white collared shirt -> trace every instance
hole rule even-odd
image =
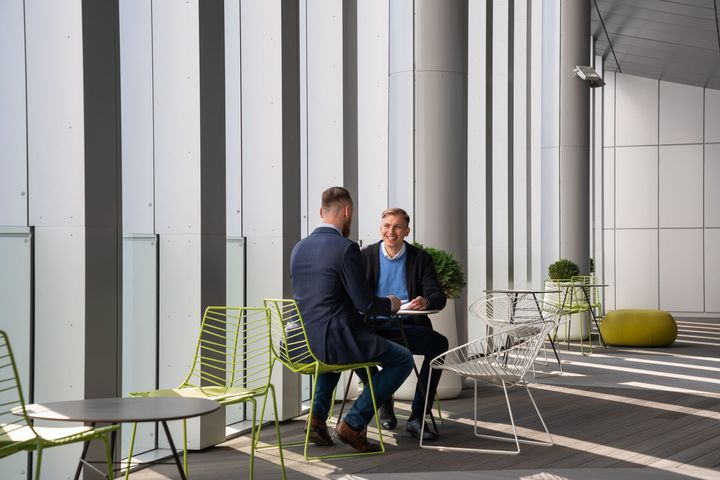
[[[327,227],[331,228],[335,230],[342,235],[342,233],[341,229],[336,226],[336,225],[328,223],[323,223],[318,226],[319,227]]]
[[[394,256],[390,256],[386,249],[383,241],[381,251],[384,257],[390,260],[395,260],[401,258],[406,252],[406,246],[404,242],[403,243],[401,248],[398,253]]]

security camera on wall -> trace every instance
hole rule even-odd
[[[573,72],[574,76],[579,78],[585,82],[590,88],[596,88],[601,87],[605,85],[605,83],[599,74],[590,66],[576,66]]]

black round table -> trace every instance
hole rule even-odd
[[[109,423],[113,424],[126,423],[161,422],[180,473],[181,479],[187,479],[167,425],[167,421],[191,418],[214,412],[220,408],[220,404],[214,400],[195,398],[171,397],[149,397],[145,398],[101,398],[30,404],[25,407],[29,418],[56,421],[63,421],[82,422],[94,424],[99,423]],[[85,442],[83,450],[75,477],[77,479],[84,464],[89,442]],[[112,432],[112,441],[114,445],[116,432]],[[22,414],[15,408],[13,413]]]

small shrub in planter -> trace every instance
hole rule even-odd
[[[579,268],[575,263],[567,259],[560,259],[549,266],[548,272],[550,280],[556,281],[569,280],[571,277],[579,275]]]
[[[431,247],[427,247],[414,241],[413,245],[428,252],[432,258],[441,288],[448,299],[452,299],[459,298],[463,289],[466,285],[464,273],[462,267],[456,259],[450,254],[442,250]]]

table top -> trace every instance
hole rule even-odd
[[[400,310],[393,314],[395,316],[414,316],[434,314],[439,312],[440,310],[435,309],[433,310]]]
[[[494,293],[517,294],[536,294],[557,293],[561,293],[561,290],[552,290],[530,289],[487,289],[482,292],[489,293]]]
[[[94,423],[108,423],[141,422],[174,420],[194,417],[210,413],[220,408],[220,404],[214,400],[195,398],[170,397],[129,398],[107,398],[76,400],[30,404],[26,406],[27,416],[35,419],[72,421]],[[21,410],[14,408],[13,414],[21,414]]]
[[[583,287],[581,288],[589,287],[587,288],[594,287],[592,288],[599,287],[607,287],[610,285],[608,284],[586,284],[580,283],[579,284],[575,284],[572,286],[578,287]]]

